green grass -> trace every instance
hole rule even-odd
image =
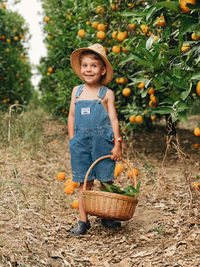
[[[0,144],[1,148],[12,148],[15,153],[19,153],[23,150],[27,150],[30,153],[35,153],[41,145],[44,145],[45,140],[43,132],[43,127],[44,123],[48,118],[44,110],[40,107],[35,108],[35,107],[30,105],[27,107],[20,107],[14,106],[11,111],[6,113],[0,112]]]

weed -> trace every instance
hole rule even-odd
[[[159,227],[161,228],[155,228],[152,230],[158,233],[158,237],[159,239],[163,236],[164,232],[164,224],[163,224]]]

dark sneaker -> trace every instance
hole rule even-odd
[[[101,218],[102,225],[103,225],[111,229],[118,228],[116,227],[121,227],[121,222],[117,220],[113,219],[107,219],[103,218],[102,220]]]
[[[87,222],[79,221],[78,222],[78,223],[69,229],[68,232],[69,232],[76,235],[84,235],[91,226],[89,220]]]

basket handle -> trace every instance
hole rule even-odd
[[[86,187],[88,176],[92,168],[100,161],[107,158],[111,158],[111,155],[105,155],[107,156],[103,156],[99,158],[95,161],[92,164],[89,168],[85,176],[83,187],[83,190],[86,190]],[[122,157],[121,161],[125,163],[130,170],[131,168],[131,170],[133,174],[134,184],[135,189],[137,185],[137,181],[136,176],[132,167],[129,162],[128,162],[124,159]]]

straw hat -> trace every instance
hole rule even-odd
[[[103,46],[99,44],[94,44],[86,48],[81,48],[74,51],[71,55],[70,60],[72,68],[79,78],[83,79],[81,75],[80,68],[80,55],[85,51],[92,51],[99,55],[102,59],[104,62],[106,66],[106,73],[104,78],[102,78],[102,84],[105,85],[106,85],[112,80],[113,76],[113,70],[112,66],[108,60],[106,55],[105,50]]]

